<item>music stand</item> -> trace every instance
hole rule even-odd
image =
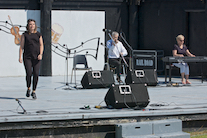
[[[66,87],[67,85],[67,88],[62,88],[65,90],[71,90],[76,89],[76,88],[69,85],[68,78],[68,60],[70,53],[70,49],[68,49],[67,45],[63,45],[66,46],[67,49],[65,50],[67,50],[66,55],[66,67],[67,65],[66,70],[66,80],[65,85],[55,88],[55,90],[59,88]]]

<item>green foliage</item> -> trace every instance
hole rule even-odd
[[[202,135],[200,136],[191,136],[191,138],[207,138],[207,135]]]

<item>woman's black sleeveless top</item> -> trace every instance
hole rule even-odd
[[[22,34],[24,34],[25,43],[24,44],[24,54],[23,52],[24,58],[28,58],[37,59],[37,58],[40,53],[40,46],[39,39],[41,35],[42,37],[42,34],[37,31],[36,33],[29,33],[26,31]]]

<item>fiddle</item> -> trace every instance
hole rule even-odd
[[[16,45],[20,45],[20,41],[21,39],[20,40],[21,36],[19,33],[19,27],[18,26],[14,26],[9,15],[8,16],[8,17],[11,23],[12,27],[10,30],[11,34],[15,36],[15,37],[14,41]]]

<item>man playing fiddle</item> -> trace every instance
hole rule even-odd
[[[111,66],[115,66],[116,68],[117,80],[119,83],[122,82],[120,78],[121,70],[121,61],[120,56],[126,56],[128,54],[127,51],[121,42],[118,40],[119,34],[118,32],[112,32],[112,39],[107,41],[107,46],[109,50],[108,51],[109,65]]]

